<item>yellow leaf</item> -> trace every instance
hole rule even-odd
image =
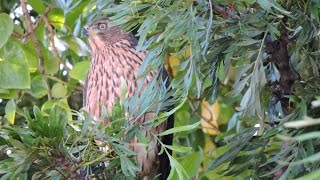
[[[216,145],[212,142],[212,140],[209,136],[205,136],[205,144],[204,151],[205,153],[209,153],[215,150],[216,149]]]
[[[207,102],[208,101],[203,101],[201,104],[201,122],[202,130],[203,132],[208,134],[213,135],[219,134],[219,132],[217,120],[219,115],[220,109],[220,107],[217,101],[213,104],[212,105]]]
[[[13,125],[15,121],[16,105],[13,99],[9,101],[8,102],[5,107],[5,111],[6,117],[10,125]]]
[[[171,77],[175,77],[177,74],[179,70],[179,66],[181,61],[189,57],[191,52],[190,48],[187,48],[184,55],[180,55],[167,53],[165,59],[166,59],[165,66],[165,67],[169,73],[169,74]]]

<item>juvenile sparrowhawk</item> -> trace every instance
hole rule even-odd
[[[137,89],[138,70],[143,60],[147,54],[147,52],[137,52],[135,48],[137,44],[137,41],[133,35],[117,26],[110,26],[110,20],[107,18],[100,18],[86,25],[83,29],[83,34],[88,37],[88,42],[91,52],[91,63],[87,78],[85,85],[84,98],[84,108],[97,120],[101,115],[101,104],[105,106],[110,113],[114,104],[120,96],[121,92],[121,84],[124,80],[126,84],[128,92],[125,94],[128,96],[133,96]],[[150,144],[156,144],[152,149],[147,152],[141,147],[132,147],[133,150],[137,152],[137,162],[141,168],[139,176],[152,178],[158,175],[160,175],[158,179],[166,179],[170,171],[170,163],[166,153],[159,154],[160,148],[156,140],[151,138]],[[170,128],[173,126],[173,117],[170,117],[167,121],[152,129],[151,132],[157,134]],[[165,144],[172,144],[172,135],[162,136],[161,141]],[[145,79],[146,84],[154,78],[154,73],[149,73]],[[148,116],[144,116],[138,121],[143,122],[148,121]],[[108,125],[108,120],[104,120],[103,124]],[[137,138],[135,138],[132,143],[137,143]],[[146,134],[146,132],[141,133]]]

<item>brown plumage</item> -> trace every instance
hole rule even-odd
[[[109,18],[100,18],[85,26],[83,33],[88,36],[88,42],[91,52],[91,63],[85,87],[84,96],[84,107],[95,119],[99,119],[101,115],[101,105],[103,105],[107,108],[108,112],[112,112],[112,107],[120,96],[121,92],[121,83],[125,82],[127,87],[126,97],[131,96],[137,91],[138,70],[147,53],[145,52],[137,52],[135,48],[137,41],[133,35],[116,26],[112,27],[109,27]],[[151,139],[149,150],[147,153],[144,147],[134,146],[130,148],[137,152],[137,161],[141,168],[140,172],[140,176],[145,177],[153,177],[160,174],[160,179],[166,179],[170,170],[170,165],[169,160],[165,153],[159,156],[159,145],[155,139]],[[172,117],[150,131],[156,134],[174,126]],[[137,122],[145,122],[155,116],[149,113],[141,117]],[[161,137],[164,144],[172,144],[172,135]],[[145,79],[145,85],[153,79],[155,72],[150,72]],[[139,142],[135,137],[131,143],[133,144]],[[103,124],[108,125],[108,120],[104,120]],[[144,135],[146,131],[142,130]]]

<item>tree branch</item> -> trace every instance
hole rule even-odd
[[[48,20],[47,16],[42,16],[45,22],[47,28],[50,34],[50,41],[53,52],[57,58],[60,64],[62,64],[67,71],[68,71],[69,73],[70,69],[62,59],[60,56],[58,51],[55,45],[55,39],[54,41],[55,32],[51,25],[50,21]],[[51,9],[50,5],[47,9]]]
[[[81,91],[82,93],[83,89],[81,86],[72,85],[69,83],[62,80],[58,78],[53,76],[45,75],[44,77],[48,79],[50,79],[54,81],[58,82],[62,84],[67,85],[76,89],[77,90]]]
[[[37,55],[39,59],[39,66],[38,68],[41,74],[44,74],[44,58],[42,50],[39,42],[37,38],[34,33],[34,29],[32,24],[30,15],[27,9],[27,0],[20,0],[20,5],[22,9],[26,23],[27,29],[27,34],[30,34],[31,38],[36,50]]]
[[[25,41],[27,41],[28,40],[30,36],[30,32],[26,32],[23,34],[13,31],[12,34],[14,36],[17,38],[22,39]],[[44,16],[47,16],[51,9],[49,8],[47,8],[43,14],[44,15],[42,16],[38,17],[40,18],[38,19],[33,27],[33,31],[34,31],[38,28],[41,23],[43,19],[43,17]]]

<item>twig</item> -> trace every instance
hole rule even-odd
[[[48,79],[50,79],[54,81],[58,82],[62,84],[67,85],[76,89],[80,91],[83,91],[83,88],[80,86],[71,85],[71,84],[60,79],[53,76],[45,75],[44,77]]]
[[[17,38],[22,39],[26,41],[29,39],[31,33],[29,32],[25,32],[24,34],[18,33],[20,32],[13,31],[12,34],[14,36]],[[43,15],[44,16],[47,16],[48,12],[49,14],[50,8],[47,8],[41,17],[38,19],[33,27],[33,31],[34,31],[38,28],[41,23],[43,19]]]
[[[67,71],[68,71],[69,73],[70,69],[62,59],[60,56],[58,51],[55,45],[55,39],[54,41],[55,32],[51,25],[51,24],[46,16],[42,16],[44,21],[45,21],[46,26],[50,34],[50,41],[53,52],[57,58],[60,64],[62,64]],[[47,9],[51,9],[50,5]]]
[[[27,33],[30,34],[30,35],[35,47],[37,55],[39,59],[39,66],[38,68],[41,74],[44,74],[44,58],[42,50],[39,42],[34,33],[34,30],[32,24],[30,15],[27,9],[27,0],[20,0],[20,5],[22,9],[26,23],[27,29]]]
[[[63,179],[68,179],[63,172],[56,167],[54,168],[57,172],[58,170],[58,174],[59,173],[65,178]]]
[[[199,101],[199,104],[196,108],[195,105],[191,102],[194,102],[188,98],[188,100],[190,107],[192,111],[191,114],[194,115],[195,115],[203,119],[208,122],[212,120],[205,117],[200,113],[198,112],[200,108],[200,106],[202,102],[202,101],[203,100]]]
[[[207,51],[208,46],[209,44],[208,39],[209,41],[209,36],[211,29],[213,18],[213,9],[211,0],[208,0],[209,4],[210,12],[209,21],[206,33],[206,44],[204,48],[203,53],[206,53]]]
[[[27,29],[26,37],[31,36],[31,39],[35,47],[36,52],[39,59],[39,66],[38,68],[41,74],[43,74],[45,73],[44,64],[44,58],[42,50],[39,42],[37,38],[34,33],[34,28],[32,25],[31,18],[29,13],[27,9],[27,0],[20,0],[20,5],[22,9],[26,23]],[[49,101],[52,97],[51,96],[51,92],[49,89],[47,94]],[[49,88],[49,85],[47,79],[45,79],[45,80]],[[44,12],[46,13],[50,12],[48,11],[50,10],[46,11]],[[36,27],[38,26],[36,23]],[[40,23],[41,22],[37,23],[40,24]]]

